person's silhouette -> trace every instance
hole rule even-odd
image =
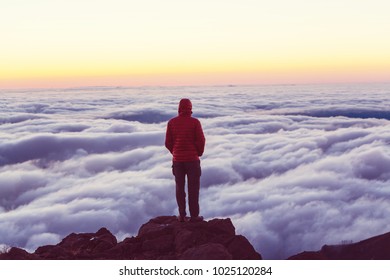
[[[203,217],[199,215],[199,201],[200,179],[201,173],[200,158],[203,154],[205,146],[205,139],[202,127],[200,121],[192,116],[192,102],[188,99],[181,99],[179,105],[178,112],[178,116],[169,120],[166,131],[165,146],[170,151],[173,156],[172,172],[175,177],[176,187],[176,197],[179,213],[178,220],[182,222],[186,221],[186,202],[185,183],[186,175],[188,180],[188,193],[189,211],[191,216],[190,221],[202,221]]]

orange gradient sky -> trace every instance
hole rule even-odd
[[[182,85],[305,83],[340,82],[390,82],[390,1],[384,0],[277,0],[273,1],[255,0],[104,0],[2,0],[0,4],[0,88],[103,86]]]

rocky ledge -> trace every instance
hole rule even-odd
[[[341,245],[324,245],[320,251],[306,251],[290,257],[289,260],[390,260],[390,232],[384,234],[369,238],[356,243],[345,244]]]
[[[6,253],[0,255],[0,259],[25,259],[61,260],[84,259],[92,260],[99,259],[127,259],[150,260],[160,259],[175,260],[226,260],[231,259],[240,260],[261,259],[261,255],[257,252],[245,237],[235,234],[235,229],[230,219],[215,219],[208,221],[179,223],[175,216],[161,216],[152,219],[140,227],[137,237],[128,238],[118,243],[116,238],[107,228],[102,228],[95,233],[73,233],[64,238],[59,244],[39,247],[33,254],[19,248],[12,248]]]

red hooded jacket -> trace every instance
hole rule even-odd
[[[179,115],[168,122],[167,126],[165,144],[166,148],[170,151],[173,156],[173,161],[180,162],[200,160],[198,159],[203,154],[205,146],[205,139],[200,121],[197,119],[192,117],[192,105],[190,99],[182,99],[179,104],[179,110],[178,108]]]

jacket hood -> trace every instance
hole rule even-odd
[[[178,109],[179,115],[191,115],[192,113],[192,104],[190,100],[188,99],[181,99],[179,105]]]

